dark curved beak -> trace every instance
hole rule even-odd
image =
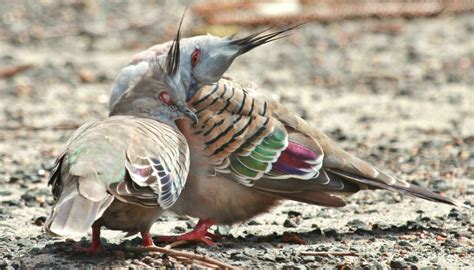
[[[178,107],[178,110],[181,112],[193,122],[193,124],[196,124],[198,122],[198,118],[196,114],[190,109],[187,106],[183,105]]]

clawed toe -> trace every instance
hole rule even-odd
[[[221,239],[221,236],[208,232],[208,229],[215,223],[210,220],[200,220],[197,224],[193,231],[177,236],[163,236],[157,237],[158,242],[172,243],[182,241],[201,242],[209,246],[214,246],[217,244],[213,242]]]
[[[213,233],[207,232],[205,236],[209,238],[214,241],[218,241],[222,239],[223,238],[219,235]]]
[[[84,247],[79,245],[80,244],[74,244],[74,248],[76,252],[87,254],[94,254],[98,253],[103,250],[102,249],[101,245],[92,245],[88,247]]]
[[[216,246],[217,244],[211,240],[205,237],[203,237],[198,240],[199,241],[209,246]]]

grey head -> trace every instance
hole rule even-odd
[[[129,86],[127,90],[118,97],[111,107],[110,115],[133,115],[151,118],[170,123],[177,119],[186,117],[196,122],[198,117],[186,106],[186,90],[184,85],[181,81],[180,62],[180,37],[178,33],[167,54],[157,56],[151,61],[142,63],[148,65],[143,73],[130,79]]]
[[[209,34],[187,38],[181,40],[181,78],[182,82],[188,90],[187,95],[189,101],[192,97],[201,86],[212,84],[218,81],[237,57],[248,52],[253,49],[262,45],[288,36],[286,33],[300,26],[300,24],[278,31],[264,34],[268,29],[255,33],[243,38],[237,39],[233,37],[217,37]]]

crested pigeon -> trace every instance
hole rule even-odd
[[[187,99],[189,100],[200,87],[217,82],[237,57],[250,51],[255,48],[267,43],[286,37],[288,32],[302,25],[296,25],[285,29],[262,35],[263,31],[249,35],[243,38],[238,39],[230,37],[217,37],[209,34],[180,39],[180,48],[181,54],[187,56],[180,59],[181,77],[181,82],[187,90]],[[120,71],[114,82],[109,102],[109,108],[111,110],[117,100],[128,87],[133,78],[139,77],[148,72],[149,67],[148,62],[153,60],[157,56],[166,54],[173,42],[170,41],[155,45],[135,55]],[[180,35],[179,28],[177,35]]]
[[[265,96],[256,89],[248,88],[227,79],[219,79],[236,57],[227,57],[229,50],[219,50],[212,46],[207,47],[203,44],[214,44],[215,38],[210,36],[182,39],[190,41],[181,43],[182,63],[181,78],[188,91],[187,95],[188,105],[194,109],[199,120],[196,124],[185,120],[178,120],[177,125],[190,146],[191,168],[186,185],[178,200],[171,209],[179,214],[192,216],[200,219],[193,231],[177,237],[161,237],[162,241],[192,240],[201,241],[207,244],[213,244],[214,236],[207,231],[214,224],[232,224],[247,220],[266,211],[284,199],[331,207],[343,207],[346,203],[343,197],[365,189],[386,189],[433,201],[454,205],[459,205],[454,201],[427,190],[396,179],[362,160],[346,152],[327,136],[293,113],[287,110],[285,106]],[[154,55],[163,44],[155,46],[135,57],[136,61],[147,62],[147,55]],[[251,44],[265,40],[263,43],[273,40],[259,37],[257,33],[241,40],[238,44]],[[120,86],[116,83],[112,92],[117,92]],[[116,81],[120,81],[124,74],[120,74]],[[131,61],[133,67],[138,62]]]
[[[117,101],[117,107],[122,109],[120,113],[112,112],[110,117],[103,120],[85,124],[75,131],[68,141],[62,153],[57,159],[49,181],[56,201],[45,225],[46,231],[58,235],[82,235],[92,227],[92,239],[91,246],[83,251],[93,253],[100,249],[100,228],[103,226],[110,229],[125,231],[130,235],[141,233],[144,246],[152,246],[153,242],[149,230],[164,209],[169,209],[176,201],[185,183],[189,168],[189,150],[186,140],[176,127],[174,120],[183,117],[195,118],[194,114],[186,108],[183,91],[176,82],[179,78],[179,45],[174,45],[167,56],[161,56],[150,62],[150,72],[135,80]],[[141,95],[152,91],[154,95]],[[121,106],[125,102],[128,106]]]

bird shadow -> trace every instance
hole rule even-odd
[[[266,248],[272,246],[276,249],[281,248],[286,245],[299,245],[306,246],[318,244],[325,244],[346,241],[350,240],[363,241],[369,240],[374,238],[380,240],[398,240],[400,236],[410,234],[428,232],[436,234],[445,231],[435,224],[425,223],[418,221],[410,221],[406,224],[381,227],[377,224],[370,227],[363,225],[349,226],[349,231],[339,232],[333,229],[322,230],[317,228],[307,232],[275,233],[265,236],[249,234],[243,236],[235,237],[231,235],[223,236],[218,245],[213,247],[203,246],[199,243],[191,243],[175,248],[191,251],[198,249],[199,253],[205,253],[224,252],[228,250],[242,249],[250,247],[258,248],[262,246]],[[131,239],[124,239],[120,244],[108,243],[106,239],[102,238],[103,249],[99,252],[95,254],[88,254],[78,251],[78,246],[86,247],[90,245],[90,241],[85,238],[77,242],[73,241],[63,241],[47,244],[42,250],[31,252],[30,255],[45,254],[56,258],[59,257],[66,260],[72,260],[79,264],[108,265],[112,263],[118,266],[122,265],[125,266],[125,260],[142,259],[149,255],[145,252],[139,252],[136,248],[141,247],[142,241],[140,237],[136,237]],[[154,243],[162,247],[164,243]],[[166,255],[163,255],[162,259],[166,259]]]
[[[98,251],[92,254],[81,251],[81,248],[86,248],[90,246],[90,241],[83,237],[80,241],[69,240],[50,243],[40,250],[31,250],[29,255],[34,256],[41,255],[67,261],[73,261],[79,265],[85,264],[88,265],[113,265],[118,267],[123,266],[127,266],[125,262],[126,259],[140,259],[146,256],[147,253],[139,252],[137,248],[142,246],[142,239],[138,237],[131,239],[124,239],[120,244],[108,243],[106,238],[101,238],[102,248]],[[42,262],[40,262],[34,266],[37,267],[41,267]],[[43,266],[50,267],[51,263],[47,263]]]
[[[350,226],[349,231],[339,232],[333,229],[329,229],[322,231],[319,227],[307,232],[275,233],[264,236],[258,236],[249,234],[243,237],[238,237],[228,236],[224,237],[220,245],[217,246],[217,249],[222,249],[231,248],[235,249],[248,247],[253,245],[264,244],[271,244],[276,248],[280,248],[286,244],[308,245],[333,243],[336,242],[343,242],[349,240],[365,241],[370,239],[385,240],[398,240],[400,236],[418,233],[424,233],[428,232],[436,234],[446,231],[436,226],[424,225],[416,222],[410,221],[406,224],[402,225],[394,225],[382,227],[375,225],[370,228],[362,226],[358,228]]]

